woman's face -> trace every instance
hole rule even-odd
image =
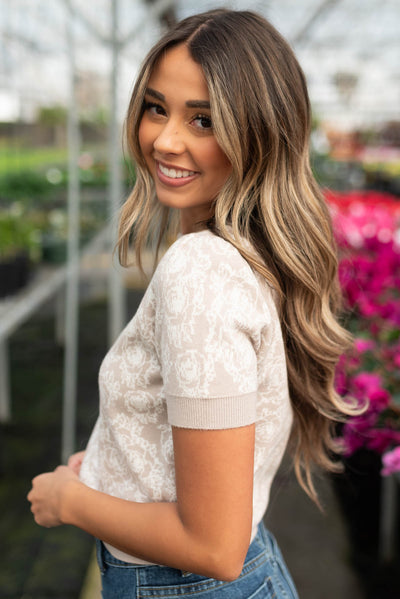
[[[232,166],[215,139],[211,118],[209,93],[202,69],[191,57],[184,43],[167,51],[157,64],[150,77],[145,97],[145,108],[139,129],[139,143],[148,168],[154,180],[158,199],[163,204],[180,210],[181,218],[182,232],[186,233],[192,231],[196,222],[209,218],[212,214],[211,204],[230,174]]]

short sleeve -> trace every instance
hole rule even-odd
[[[232,245],[208,232],[186,235],[173,245],[161,264],[156,283],[157,296],[156,335],[169,423],[178,427],[206,429],[221,429],[238,427],[253,423],[256,419],[257,385],[257,349],[259,345],[261,329],[265,324],[265,318],[259,313],[260,295],[258,284],[249,266]]]

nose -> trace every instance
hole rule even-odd
[[[185,149],[184,133],[178,123],[174,120],[169,120],[162,128],[159,132],[153,143],[154,150],[161,154],[181,154]]]

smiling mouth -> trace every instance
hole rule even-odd
[[[191,177],[197,174],[197,172],[188,170],[183,170],[175,168],[168,168],[163,165],[160,163],[158,163],[158,167],[160,171],[163,175],[172,179],[179,179],[184,178]]]

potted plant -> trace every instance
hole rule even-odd
[[[27,216],[24,212],[22,208],[18,203],[14,203],[9,209],[0,211],[0,298],[13,294],[26,284],[29,279],[31,263],[37,259],[39,250],[39,238],[36,226]]]

